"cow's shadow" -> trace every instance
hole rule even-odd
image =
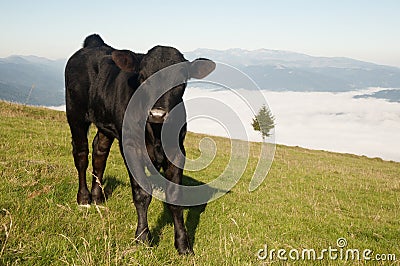
[[[127,183],[122,181],[114,176],[112,176],[106,175],[103,182],[104,193],[106,198],[107,199],[112,196],[112,194],[117,187],[120,186],[130,186]]]
[[[185,222],[185,225],[187,229],[190,243],[194,246],[195,240],[195,234],[200,221],[200,217],[207,207],[207,203],[195,206],[185,207],[186,210],[188,210],[187,215]],[[153,238],[152,243],[153,246],[157,246],[160,241],[160,236],[163,229],[166,225],[173,225],[173,220],[170,212],[168,208],[164,202],[163,209],[156,222],[155,227],[151,230]],[[113,191],[120,186],[130,186],[127,183],[122,181],[114,176],[105,176],[104,183],[104,192],[107,199],[112,196]],[[183,185],[192,186],[206,185],[206,191],[209,196],[208,200],[211,199],[214,194],[221,191],[210,187],[203,182],[194,179],[188,176],[184,175],[182,181]],[[224,192],[230,192],[228,191],[222,191]]]
[[[191,245],[193,246],[195,242],[195,234],[200,221],[200,217],[202,213],[206,210],[207,204],[206,202],[205,204],[194,206],[185,207],[186,210],[188,210],[187,216],[185,221],[185,225],[187,229]],[[164,227],[169,224],[173,224],[172,216],[168,208],[164,202],[162,212],[158,218],[155,227],[151,229],[153,238],[152,241],[152,246],[157,246],[160,241],[160,236]],[[192,186],[205,185],[205,183],[194,179],[188,176],[184,175],[182,181],[183,185]],[[213,195],[212,191],[217,192],[221,192],[221,190],[214,189],[208,186],[209,196],[210,194],[210,200]]]

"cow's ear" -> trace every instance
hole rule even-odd
[[[216,68],[216,64],[212,61],[208,59],[202,58],[200,58],[190,62],[190,76],[191,78],[202,79],[211,73]]]
[[[118,67],[122,70],[126,72],[137,72],[139,69],[139,61],[135,54],[131,51],[127,50],[116,50],[112,52],[112,59]]]

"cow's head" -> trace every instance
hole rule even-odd
[[[139,82],[140,84],[144,82],[152,75],[160,70],[173,65],[179,64],[171,76],[171,72],[163,72],[159,73],[161,81],[167,81],[166,84],[180,84],[170,89],[159,98],[148,112],[148,122],[153,123],[163,123],[167,118],[170,111],[178,104],[182,102],[187,80],[191,78],[202,79],[212,72],[215,68],[215,64],[213,61],[206,59],[197,59],[191,62],[186,60],[180,52],[175,48],[163,46],[157,46],[148,51],[141,61],[139,73]]]

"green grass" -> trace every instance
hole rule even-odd
[[[278,145],[271,170],[264,182],[256,191],[249,193],[248,187],[257,159],[258,144],[253,143],[249,165],[239,183],[225,196],[208,204],[205,208],[195,207],[185,209],[186,225],[194,243],[195,256],[179,256],[173,246],[173,228],[171,218],[160,201],[153,199],[149,212],[149,227],[155,237],[154,245],[150,247],[135,244],[136,216],[127,173],[115,142],[105,172],[105,186],[112,194],[103,207],[79,208],[76,203],[77,175],[72,159],[69,130],[64,113],[45,109],[0,102],[0,265],[224,265],[242,265],[283,264],[284,262],[257,259],[256,252],[267,244],[269,249],[295,249],[312,248],[319,251],[330,246],[335,248],[338,237],[347,238],[349,248],[370,249],[377,253],[396,253],[398,261],[385,263],[389,265],[399,264],[400,254],[400,163],[349,155]],[[221,173],[229,159],[230,143],[228,139],[214,137],[219,152],[210,167],[202,171],[185,173],[188,177],[204,182],[214,179]],[[199,155],[198,144],[204,135],[189,133],[186,142],[188,156],[194,158]],[[326,259],[322,261],[287,261],[291,264],[323,265],[362,264],[366,261],[333,261]],[[89,133],[92,138],[95,132],[93,127]]]

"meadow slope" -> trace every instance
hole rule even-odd
[[[71,153],[70,134],[64,113],[45,109],[0,102],[0,265],[239,265],[255,265],[275,263],[285,263],[276,259],[258,260],[256,253],[266,245],[270,249],[314,249],[319,252],[330,247],[337,247],[337,238],[347,239],[347,248],[373,251],[372,257],[377,254],[397,254],[397,261],[377,262],[381,264],[398,265],[400,257],[400,163],[343,154],[278,145],[271,170],[261,186],[254,192],[248,192],[249,183],[257,160],[259,144],[253,142],[251,156],[246,171],[236,186],[225,196],[204,206],[191,207],[185,210],[185,219],[196,256],[179,256],[173,246],[173,230],[171,218],[161,202],[153,198],[149,212],[149,225],[154,237],[152,248],[135,244],[136,214],[134,209],[128,176],[116,143],[114,143],[105,174],[105,189],[110,195],[104,207],[79,208],[76,203],[77,177]],[[217,145],[218,153],[211,166],[200,172],[186,172],[186,183],[206,182],[218,176],[229,159],[230,140],[212,136]],[[198,144],[204,135],[189,133],[186,142],[188,156],[194,158],[199,155]],[[323,261],[299,260],[296,264],[343,265],[343,260],[329,260],[326,255]],[[348,260],[348,264],[363,264],[364,261]],[[93,127],[89,133],[92,138],[95,132]]]

